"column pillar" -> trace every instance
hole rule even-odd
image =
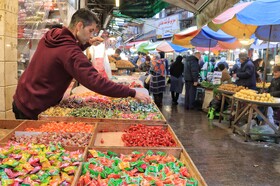
[[[17,84],[17,30],[18,8],[18,0],[0,0],[0,119],[13,119],[14,117],[12,110],[12,104],[13,96],[15,92]]]

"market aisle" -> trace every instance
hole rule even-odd
[[[170,92],[164,95],[164,103],[161,109],[164,115],[182,143],[209,186],[225,185],[226,186],[278,186],[280,182],[280,145],[265,143],[246,143],[238,136],[232,134],[231,130],[223,129],[209,123],[205,113],[200,111],[184,111],[183,100],[182,96],[178,106],[171,106]]]

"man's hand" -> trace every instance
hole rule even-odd
[[[237,75],[235,74],[232,75],[233,78],[237,78]]]
[[[198,82],[194,82],[193,85],[196,86],[198,85]]]
[[[150,103],[151,101],[151,100],[150,96],[144,93],[140,92],[136,90],[136,92],[135,99],[136,99],[145,103]]]
[[[105,40],[103,38],[99,37],[92,37],[92,39],[91,37],[89,41],[88,41],[90,45],[92,45],[96,46],[103,42]]]

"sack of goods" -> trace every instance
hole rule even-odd
[[[119,68],[134,68],[134,66],[130,61],[126,60],[120,60],[116,61],[116,67]]]

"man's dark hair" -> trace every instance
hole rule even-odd
[[[70,22],[69,27],[72,28],[79,22],[82,22],[84,27],[88,26],[94,23],[99,24],[99,20],[97,16],[92,12],[91,11],[84,8],[77,10],[73,15]]]
[[[122,50],[118,48],[115,50],[115,54],[119,54],[120,55],[122,51],[120,51]]]
[[[273,67],[273,72],[277,72],[280,71],[280,66],[278,65],[277,65]]]
[[[179,63],[182,62],[183,57],[180,55],[176,57],[175,63]]]
[[[223,63],[219,63],[218,65],[218,69],[222,71],[225,69],[225,65]]]
[[[165,52],[159,52],[160,58],[164,58],[165,56]]]

